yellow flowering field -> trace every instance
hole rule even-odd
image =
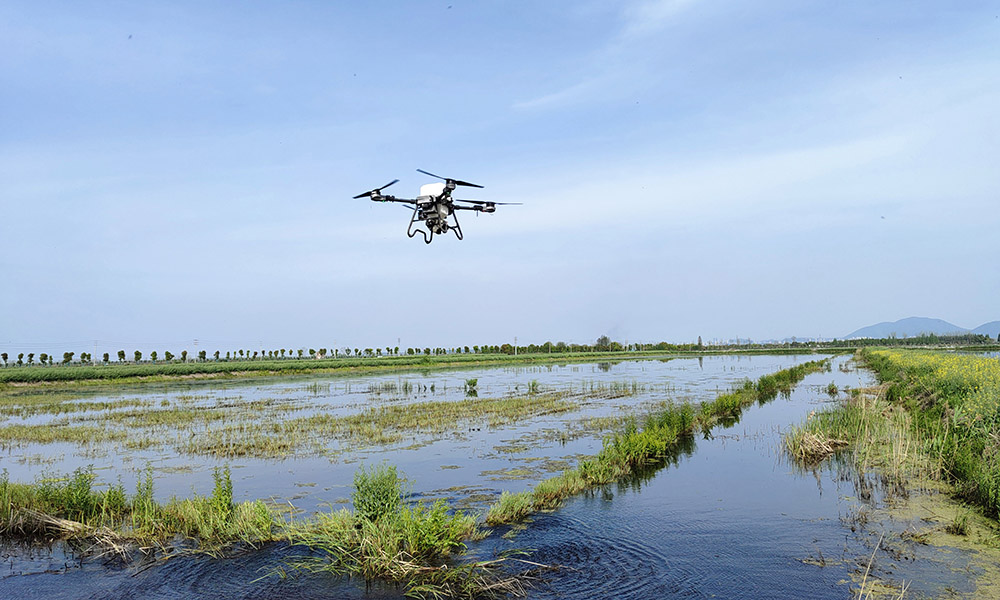
[[[961,400],[954,404],[955,422],[968,426],[985,421],[996,421],[1000,415],[1000,359],[966,354],[926,351],[880,350],[869,353],[874,356],[883,358],[896,367],[917,378],[919,384],[929,392],[935,391],[945,396]]]
[[[1000,359],[976,355],[926,351],[872,350],[862,353],[865,362],[878,373],[881,380],[889,384],[892,395],[910,409],[917,427],[923,431],[929,454],[940,457],[946,472],[956,484],[960,494],[969,500],[982,505],[993,517],[1000,516]]]

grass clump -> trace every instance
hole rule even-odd
[[[485,520],[491,526],[516,522],[539,510],[549,510],[558,506],[567,498],[588,489],[626,479],[645,469],[667,460],[671,454],[684,446],[698,429],[708,432],[718,424],[726,425],[735,422],[747,407],[772,400],[778,393],[788,393],[794,385],[808,374],[828,367],[828,360],[807,362],[773,374],[763,376],[756,382],[747,381],[736,389],[700,406],[665,404],[645,417],[641,422],[635,419],[628,420],[623,430],[605,438],[599,455],[581,461],[577,467],[537,484],[533,490],[514,494],[504,493],[488,510]]]
[[[910,414],[901,408],[888,403],[884,387],[859,390],[834,408],[810,414],[802,425],[792,427],[785,433],[783,443],[786,450],[797,462],[806,466],[812,466],[841,451],[850,451],[846,460],[860,473],[876,470],[892,485],[901,486],[914,477],[935,476],[936,466],[918,451],[923,442]]]
[[[969,534],[969,517],[968,513],[961,513],[956,515],[952,521],[945,526],[945,532],[955,535],[965,536]]]
[[[286,524],[286,537],[291,544],[309,548],[319,556],[304,557],[290,560],[280,574],[325,573],[345,577],[360,577],[367,581],[379,579],[404,585],[407,596],[467,598],[502,595],[519,587],[517,580],[500,578],[494,570],[500,561],[492,561],[457,564],[452,559],[466,550],[465,540],[481,536],[473,516],[451,510],[442,499],[430,505],[423,503],[407,504],[403,480],[394,466],[380,465],[371,469],[361,468],[354,475],[353,512],[346,509],[320,514],[307,521]]]
[[[7,537],[80,540],[118,549],[128,546],[149,546],[164,545],[178,537],[202,550],[214,551],[237,542],[254,544],[275,539],[276,517],[261,501],[233,504],[229,468],[214,471],[215,485],[211,496],[174,499],[163,505],[153,499],[152,471],[147,470],[137,483],[136,493],[131,498],[120,484],[95,490],[93,467],[75,470],[70,476],[44,477],[33,483],[11,483],[5,470],[0,477],[0,533]]]
[[[376,522],[386,518],[391,518],[399,513],[402,502],[400,487],[401,483],[396,468],[392,466],[381,465],[370,470],[363,466],[355,472],[354,479],[355,492],[352,497],[355,513],[358,519],[365,521]]]

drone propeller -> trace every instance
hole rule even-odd
[[[421,169],[417,169],[417,171],[423,174],[430,176],[452,183],[457,186],[462,186],[478,188],[483,188],[483,186],[476,184],[459,180],[452,179],[439,176]]]
[[[353,199],[359,199],[367,196],[380,195],[382,190],[398,182],[398,179],[394,179],[394,180],[378,188],[376,188],[358,195],[354,196]]]

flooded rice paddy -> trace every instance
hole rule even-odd
[[[92,465],[101,483],[122,483],[131,490],[143,470],[152,469],[158,499],[210,493],[214,467],[231,466],[235,500],[264,499],[305,514],[349,503],[353,474],[360,464],[391,463],[407,476],[415,498],[443,499],[480,514],[504,491],[520,492],[598,452],[604,435],[629,415],[640,415],[660,402],[706,402],[740,382],[817,358],[816,356],[730,356],[403,373],[358,377],[319,377],[108,388],[84,393],[26,395],[3,406],[1,429],[6,430],[0,462],[12,481],[27,481]],[[497,528],[486,540],[470,545],[470,558],[489,558],[510,549],[530,549],[530,560],[554,566],[528,591],[531,598],[848,598],[876,545],[880,546],[874,576],[911,581],[907,598],[973,594],[978,567],[971,551],[951,549],[943,562],[940,551],[904,540],[911,521],[886,517],[893,545],[877,543],[879,535],[863,523],[884,499],[875,485],[859,500],[858,478],[832,468],[805,472],[788,463],[781,450],[781,431],[833,399],[826,391],[832,382],[840,390],[872,384],[871,375],[856,369],[847,357],[834,357],[831,371],[808,376],[788,397],[748,410],[738,424],[692,441],[666,465],[630,482],[574,498],[556,512],[535,515],[525,526]],[[0,592],[6,597],[117,598],[397,598],[399,590],[315,576],[286,580],[267,575],[292,549],[277,544],[222,559],[198,556],[139,566],[85,559],[57,543],[50,547],[4,548]],[[47,435],[22,433],[28,425],[55,430]]]

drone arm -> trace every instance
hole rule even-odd
[[[492,213],[496,211],[495,206],[487,204],[488,205],[478,205],[468,206],[454,205],[453,208],[455,210],[469,210],[479,212]]]
[[[372,201],[379,202],[396,202],[410,204],[416,204],[416,200],[412,199],[400,198],[388,195],[385,196],[379,195],[377,196],[372,196]]]

